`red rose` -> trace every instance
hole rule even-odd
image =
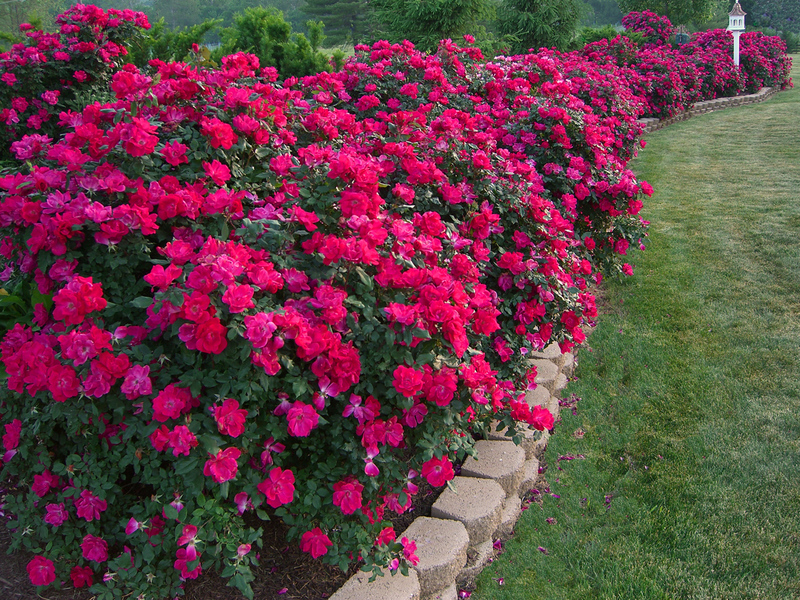
[[[271,507],[276,508],[282,505],[292,502],[295,490],[294,484],[295,480],[294,475],[291,470],[283,470],[278,467],[271,469],[268,479],[257,485],[257,489],[266,496],[267,502]]]
[[[554,425],[554,418],[548,409],[538,405],[532,408],[528,422],[531,426],[540,431],[545,429],[552,430]]]
[[[302,536],[300,546],[301,550],[305,552],[310,552],[313,558],[318,558],[327,553],[329,547],[333,545],[332,541],[322,531],[319,527],[315,527],[313,530],[305,532]]]
[[[399,365],[393,372],[394,379],[393,386],[398,393],[408,398],[413,397],[418,392],[422,390],[424,383],[424,373],[420,372],[413,368],[403,365]]]
[[[52,561],[42,556],[36,556],[27,564],[27,569],[31,583],[36,586],[45,586],[54,582],[55,578],[55,569]]]
[[[220,354],[227,346],[227,330],[222,324],[218,318],[213,317],[197,325],[194,334],[197,350],[207,353],[216,354]]]
[[[223,405],[219,407],[216,406],[211,409],[214,415],[220,433],[236,438],[244,432],[244,426],[248,411],[239,408],[239,404],[237,400],[229,398],[224,400]]]
[[[83,539],[81,544],[82,554],[84,559],[99,562],[103,562],[107,560],[108,556],[108,543],[102,538],[87,534]]]
[[[452,466],[447,456],[439,458],[434,457],[424,463],[421,474],[425,477],[430,484],[435,487],[439,487],[443,485],[448,481],[453,479],[455,475]]]
[[[218,452],[216,456],[212,455],[210,459],[205,463],[203,472],[205,476],[211,476],[216,482],[221,483],[232,479],[236,476],[238,469],[237,459],[241,456],[241,451],[236,448],[228,448]]]
[[[91,568],[87,566],[86,567],[74,566],[71,571],[70,574],[73,584],[75,588],[90,587],[93,583],[93,572]]]

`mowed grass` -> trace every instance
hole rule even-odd
[[[548,490],[540,507],[534,503],[523,515],[503,554],[484,570],[472,599],[800,599],[800,89],[783,92],[767,102],[703,115],[648,135],[648,145],[631,167],[657,190],[642,213],[652,224],[646,252],[635,255],[635,277],[603,285],[603,307],[598,326],[579,355],[577,378],[563,394],[580,396],[575,415],[566,409],[546,452]]]

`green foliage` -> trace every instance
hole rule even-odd
[[[800,0],[760,0],[756,2],[752,0],[744,0],[739,3],[747,14],[747,23],[760,27],[766,27],[781,31],[788,31],[800,34]]]
[[[371,13],[371,4],[363,0],[337,0],[332,2],[328,0],[306,0],[306,4],[302,7],[302,11],[308,15],[323,22],[325,26],[329,45],[340,45],[348,43],[356,44],[365,42],[370,28],[369,18]]]
[[[434,50],[442,39],[456,39],[466,34],[473,34],[484,20],[491,20],[494,16],[494,4],[489,0],[376,0],[372,3],[375,10],[379,29],[377,33],[380,38],[395,42],[409,40],[422,50]]]
[[[593,28],[591,27],[585,27],[578,32],[577,45],[581,47],[591,43],[597,42],[604,39],[608,40],[612,40],[619,35],[626,37],[636,44],[640,44],[644,41],[644,37],[641,33],[632,31],[618,31],[613,25],[605,25],[607,26]]]
[[[700,24],[708,21],[712,16],[714,7],[717,3],[716,0],[618,0],[619,8],[623,14],[636,11],[651,11],[663,16],[667,16],[673,24],[678,25],[694,22]]]
[[[17,36],[0,30],[0,46],[4,49],[10,48],[11,45],[19,42],[20,40]]]
[[[616,0],[589,0],[585,2],[579,2],[583,5],[581,12],[580,24],[586,26],[592,26],[596,27],[604,25],[620,24],[622,16]]]
[[[498,29],[501,33],[512,37],[516,40],[512,48],[516,52],[521,53],[531,49],[554,46],[560,49],[567,49],[574,37],[579,15],[578,8],[574,0],[506,0],[499,11],[498,20]]]
[[[330,69],[328,57],[318,50],[317,45],[324,39],[322,23],[309,22],[308,27],[314,31],[310,34],[314,44],[302,33],[293,33],[291,24],[286,21],[281,12],[270,8],[256,7],[249,8],[234,17],[234,27],[222,30],[223,45],[213,54],[215,61],[230,53],[242,51],[258,56],[261,66],[274,66],[282,77],[309,75]]]
[[[70,4],[62,0],[25,0],[21,1],[5,2],[0,3],[0,32],[18,34],[20,24],[31,23],[38,29],[52,30],[55,26],[53,18]]]
[[[128,49],[128,57],[129,61],[141,67],[145,66],[149,60],[156,59],[167,61],[182,61],[189,53],[193,44],[202,44],[207,34],[215,31],[222,20],[208,20],[196,25],[184,27],[169,28],[163,16],[148,30],[133,40]]]

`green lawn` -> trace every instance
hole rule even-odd
[[[550,494],[525,512],[503,554],[483,572],[472,599],[779,599],[800,598],[800,90],[790,90],[766,102],[698,116],[647,136],[648,145],[631,167],[657,190],[642,214],[652,223],[647,252],[635,255],[635,277],[603,286],[603,307],[598,326],[579,356],[578,378],[564,393],[580,396],[576,416],[565,410],[545,455]],[[560,455],[585,457],[558,461]]]

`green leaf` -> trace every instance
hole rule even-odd
[[[165,516],[169,519],[174,520],[178,520],[178,512],[175,507],[170,504],[166,504],[163,508]]]
[[[146,296],[139,296],[130,302],[130,304],[137,308],[144,309],[148,308],[153,302],[153,298]]]

